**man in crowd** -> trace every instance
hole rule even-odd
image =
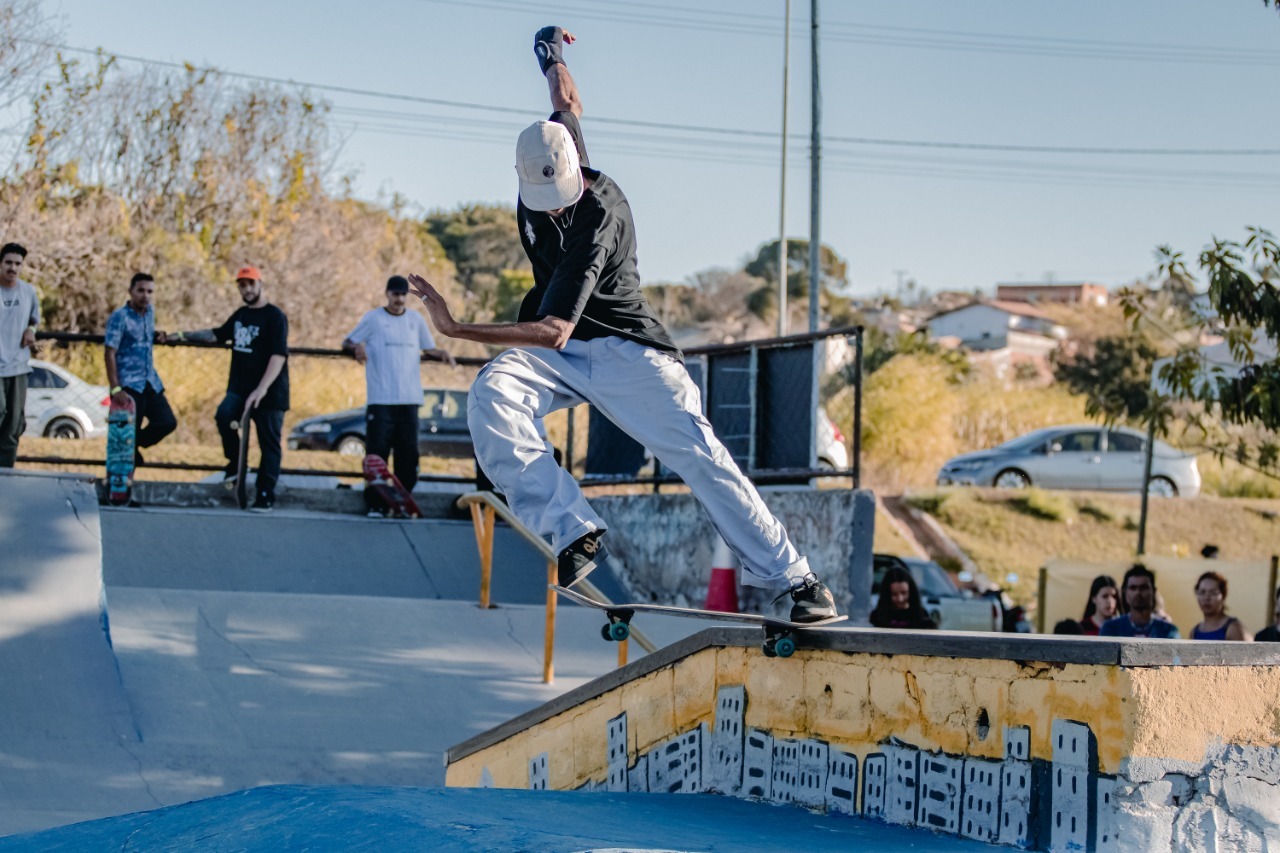
[[[552,538],[561,586],[574,585],[605,560],[604,522],[588,504],[570,473],[560,468],[537,431],[537,421],[551,412],[587,401],[648,448],[687,483],[745,569],[743,583],[791,595],[791,620],[809,622],[836,616],[835,601],[725,449],[701,411],[699,393],[684,367],[682,356],[642,294],[637,267],[635,227],[627,200],[614,180],[586,165],[579,120],[582,110],[578,90],[563,61],[562,47],[575,39],[557,27],[546,27],[535,35],[535,54],[549,87],[554,112],[550,120],[536,123],[519,135],[516,166],[520,190],[517,214],[522,243],[533,267],[535,285],[524,301],[516,323],[463,324],[455,320],[443,298],[424,278],[410,275],[410,282],[442,335],[510,347],[482,369],[471,390],[467,415],[479,462],[526,527]]]
[[[418,444],[419,410],[424,400],[420,365],[422,356],[457,366],[453,356],[438,347],[421,313],[407,313],[406,302],[409,288],[406,278],[396,275],[388,280],[385,290],[386,305],[367,312],[343,342],[343,348],[352,351],[357,361],[365,366],[367,394],[366,417],[366,452],[393,463],[394,474],[408,491],[412,491],[418,479],[419,448]]]
[[[34,287],[18,278],[28,253],[24,247],[16,243],[7,243],[0,250],[0,468],[11,468],[15,465],[19,439],[25,428],[25,406],[31,349],[35,343],[35,333],[40,320],[39,300]]]
[[[110,315],[106,328],[104,346],[104,360],[113,404],[122,405],[131,397],[136,406],[136,461],[142,463],[141,449],[153,446],[175,430],[177,422],[164,392],[164,386],[154,366],[154,343],[165,341],[165,333],[156,331],[153,301],[155,289],[153,276],[139,271],[130,281],[128,302]]]
[[[1104,623],[1100,630],[1100,636],[1169,639],[1182,639],[1178,628],[1170,622],[1156,617],[1154,613],[1156,602],[1156,585],[1154,572],[1139,563],[1132,566],[1125,574],[1121,591],[1127,612]]]
[[[243,304],[221,326],[211,329],[177,333],[177,339],[213,342],[232,342],[232,354],[226,395],[216,411],[215,418],[228,464],[226,482],[234,481],[239,450],[239,436],[231,423],[241,421],[247,405],[252,409],[251,419],[255,427],[261,458],[255,485],[255,499],[250,509],[257,512],[271,512],[283,454],[281,441],[284,416],[290,405],[288,358],[288,321],[283,311],[268,301],[260,271],[254,266],[245,266],[236,273],[236,281]]]

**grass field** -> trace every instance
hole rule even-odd
[[[963,489],[936,489],[911,493],[907,501],[934,516],[959,546],[992,578],[998,580],[1013,572],[1020,577],[1016,590],[1019,600],[1031,600],[1039,567],[1052,557],[1088,560],[1129,560],[1135,558],[1140,512],[1140,496],[1097,493]],[[1195,556],[1206,543],[1219,545],[1223,560],[1265,560],[1280,551],[1280,500],[1203,496],[1193,499],[1151,499],[1146,539],[1147,555]]]

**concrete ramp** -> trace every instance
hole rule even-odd
[[[0,707],[0,768],[4,769],[0,798],[0,824],[9,812],[25,812],[36,821],[80,817],[72,804],[86,797],[116,801],[116,792],[136,784],[136,765],[130,754],[140,740],[121,681],[108,630],[102,577],[99,518],[91,479],[6,472],[0,475],[0,681],[5,687]]]

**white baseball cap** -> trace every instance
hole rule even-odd
[[[585,188],[576,146],[568,129],[560,123],[551,121],[538,121],[524,130],[518,139],[516,157],[520,199],[528,209],[538,211],[551,211],[569,206],[580,200]]]

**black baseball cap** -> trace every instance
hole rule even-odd
[[[386,292],[391,293],[408,293],[409,287],[407,279],[396,274],[388,279],[386,287]]]

